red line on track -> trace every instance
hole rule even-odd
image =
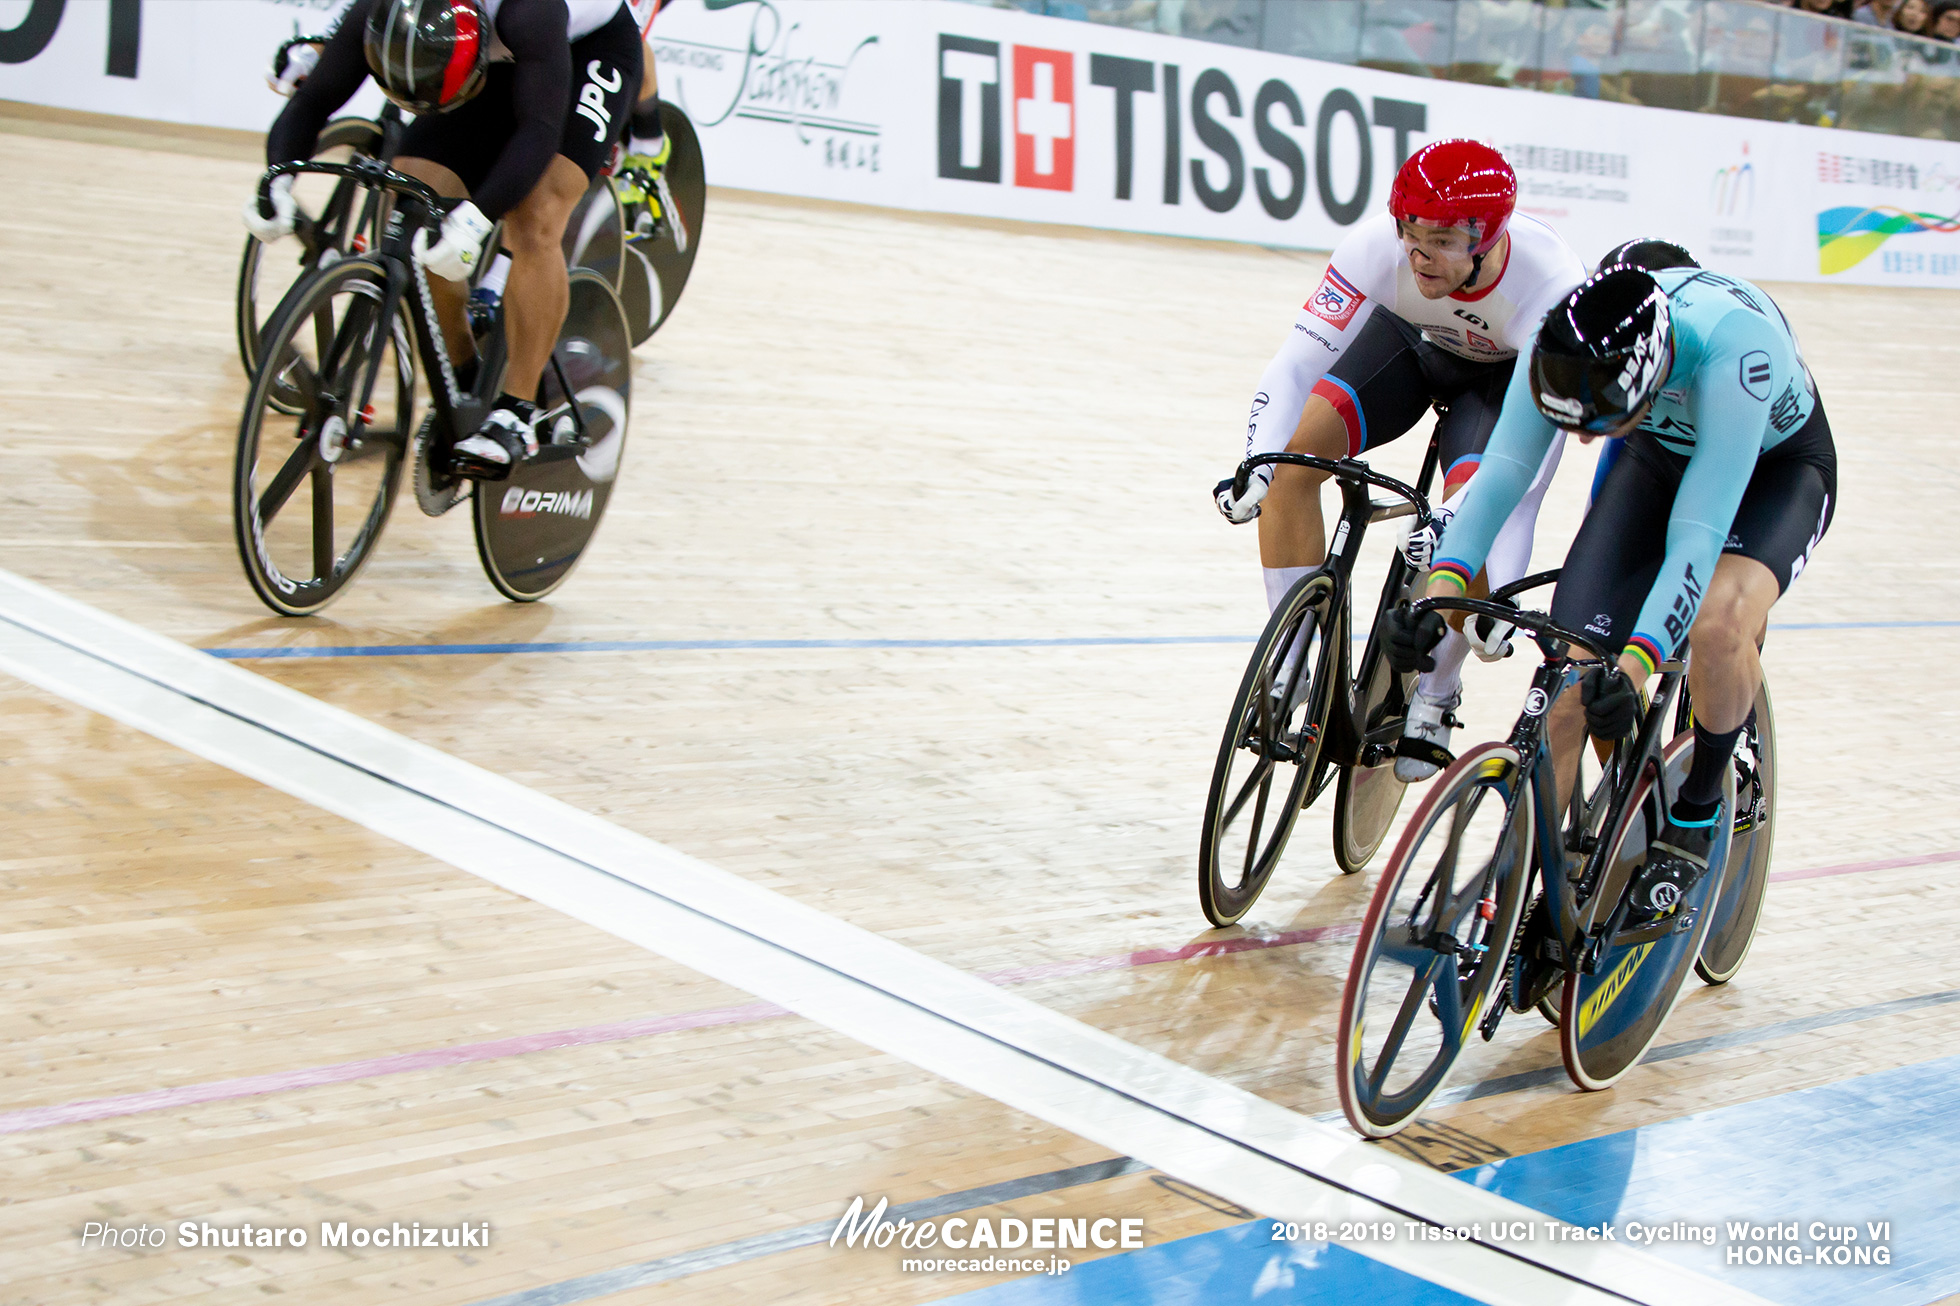
[[[793,1014],[771,1003],[753,1003],[677,1015],[645,1018],[177,1087],[0,1113],[0,1135],[321,1086],[523,1055],[532,1052],[629,1040],[677,1031],[767,1020]],[[1173,948],[1159,948],[1013,968],[982,975],[990,983],[1010,985],[1355,937],[1359,923],[1343,923],[1263,935],[1241,935],[1200,941]],[[1942,852],[1772,873],[1772,882],[1796,881],[1960,861],[1960,849]]]

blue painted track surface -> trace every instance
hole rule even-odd
[[[1262,1219],[1087,1263],[1062,1275],[1024,1279],[960,1295],[954,1300],[974,1306],[1101,1306],[1113,1304],[1257,1303],[1261,1306],[1375,1306],[1378,1302],[1410,1306],[1457,1306],[1475,1301],[1336,1245],[1272,1242],[1270,1221]]]
[[[1611,1225],[1624,1245],[1627,1225],[1713,1227],[1715,1244],[1657,1241],[1645,1246],[1651,1253],[1785,1306],[1924,1306],[1960,1291],[1960,1057],[1950,1057],[1711,1111],[1510,1159],[1458,1174],[1460,1179],[1577,1226]],[[1458,1303],[1467,1299],[1338,1246],[1272,1243],[1269,1221],[1259,1220],[1082,1265],[1062,1276],[1018,1280],[956,1297],[973,1306],[1227,1306],[1232,1303],[1285,1306],[1303,1303]],[[1729,1247],[1791,1247],[1788,1239],[1730,1241],[1729,1224],[1795,1226],[1803,1265],[1728,1264]],[[1809,1236],[1815,1223],[1857,1233],[1849,1248],[1885,1246],[1890,1264],[1817,1264],[1816,1251],[1835,1244]],[[1872,1224],[1889,1224],[1889,1236],[1872,1238]]]

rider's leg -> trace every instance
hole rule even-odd
[[[1761,678],[1759,647],[1767,626],[1767,614],[1781,593],[1775,575],[1763,563],[1738,553],[1721,556],[1690,633],[1692,649],[1688,678],[1695,714],[1695,746],[1688,772],[1671,806],[1667,827],[1656,835],[1655,848],[1684,864],[1672,878],[1682,893],[1706,866],[1725,779],[1736,742],[1751,712]],[[1670,895],[1664,903],[1648,904],[1643,896],[1636,906],[1655,915],[1675,901]]]
[[[1469,365],[1452,357],[1429,356],[1430,368],[1451,396],[1437,431],[1438,456],[1445,469],[1443,507],[1449,511],[1471,480],[1497,420],[1511,372],[1511,366]],[[1461,703],[1461,670],[1471,648],[1462,630],[1467,614],[1450,614],[1444,637],[1431,654],[1435,665],[1421,676],[1406,715],[1396,763],[1396,777],[1408,783],[1427,779],[1448,761],[1454,709]],[[1485,567],[1470,583],[1469,597],[1484,598],[1492,588],[1520,578],[1529,562],[1537,511],[1558,462],[1562,441],[1554,443],[1523,498],[1504,523],[1488,555]]]
[[[1328,474],[1313,468],[1281,465],[1274,467],[1271,487],[1257,520],[1260,555],[1271,609],[1299,578],[1324,561],[1326,545],[1320,495]],[[1285,451],[1333,459],[1343,458],[1349,451],[1346,425],[1325,398],[1310,394]]]
[[[511,251],[512,262],[504,300],[509,359],[504,388],[509,394],[534,403],[542,373],[563,324],[569,303],[568,271],[563,252],[563,237],[571,213],[589,185],[580,166],[560,155],[554,156],[540,181],[504,218],[504,244]]]
[[[1431,391],[1422,373],[1419,349],[1424,347],[1418,330],[1386,310],[1377,309],[1358,330],[1344,352],[1312,387],[1285,450],[1331,459],[1352,457],[1384,445],[1408,431],[1429,408]],[[1259,520],[1260,558],[1267,571],[1268,594],[1273,603],[1302,575],[1326,559],[1326,534],[1319,493],[1327,474],[1307,467],[1276,465]]]
[[[1680,473],[1674,461],[1647,438],[1635,436],[1642,444],[1626,449],[1601,487],[1567,554],[1549,612],[1561,627],[1581,633],[1616,659],[1629,638],[1666,553],[1666,527]],[[1582,699],[1576,689],[1560,695],[1547,721],[1562,807],[1568,801],[1576,778],[1581,746],[1587,732]]]
[[[453,364],[461,369],[472,367],[475,357],[475,342],[467,320],[467,284],[431,275],[427,281],[446,347]],[[423,182],[446,198],[466,198],[470,193],[461,178],[448,167],[425,158],[403,157],[395,159],[393,166],[397,171]]]

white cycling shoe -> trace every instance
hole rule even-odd
[[[1414,695],[1405,722],[1404,733],[1396,748],[1395,777],[1406,784],[1426,780],[1455,759],[1448,746],[1452,728],[1462,724],[1451,713],[1461,702],[1461,690],[1456,691],[1445,700],[1432,700],[1419,690]]]

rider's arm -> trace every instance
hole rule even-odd
[[[368,14],[376,0],[356,0],[341,17],[313,72],[301,82],[267,134],[266,150],[269,165],[310,158],[322,127],[356,92],[369,75],[364,48],[364,36]]]
[[[1394,293],[1393,273],[1401,251],[1390,226],[1384,234],[1378,223],[1370,222],[1357,227],[1336,248],[1327,269],[1301,309],[1285,342],[1262,374],[1247,428],[1247,455],[1283,451],[1296,430],[1310,392],[1358,334],[1383,298]]]
[[[1772,386],[1758,386],[1765,398],[1758,398],[1743,386],[1744,357],[1759,351],[1770,360],[1782,355],[1777,331],[1759,314],[1740,307],[1723,318],[1710,335],[1701,363],[1690,380],[1689,408],[1696,434],[1696,445],[1676,491],[1668,525],[1664,559],[1628,642],[1627,651],[1653,668],[1676,651],[1690,627],[1723,548],[1768,431]]]
[[[1501,413],[1481,460],[1460,498],[1461,504],[1439,541],[1432,576],[1432,591],[1451,582],[1462,591],[1483,566],[1497,534],[1530,487],[1553,440],[1556,429],[1536,409],[1529,383],[1531,341],[1524,341],[1504,397]]]
[[[517,126],[471,199],[480,211],[491,220],[499,219],[526,197],[542,177],[558,150],[570,96],[572,73],[566,6],[559,0],[507,0],[497,13],[497,32],[515,58],[513,101]]]

